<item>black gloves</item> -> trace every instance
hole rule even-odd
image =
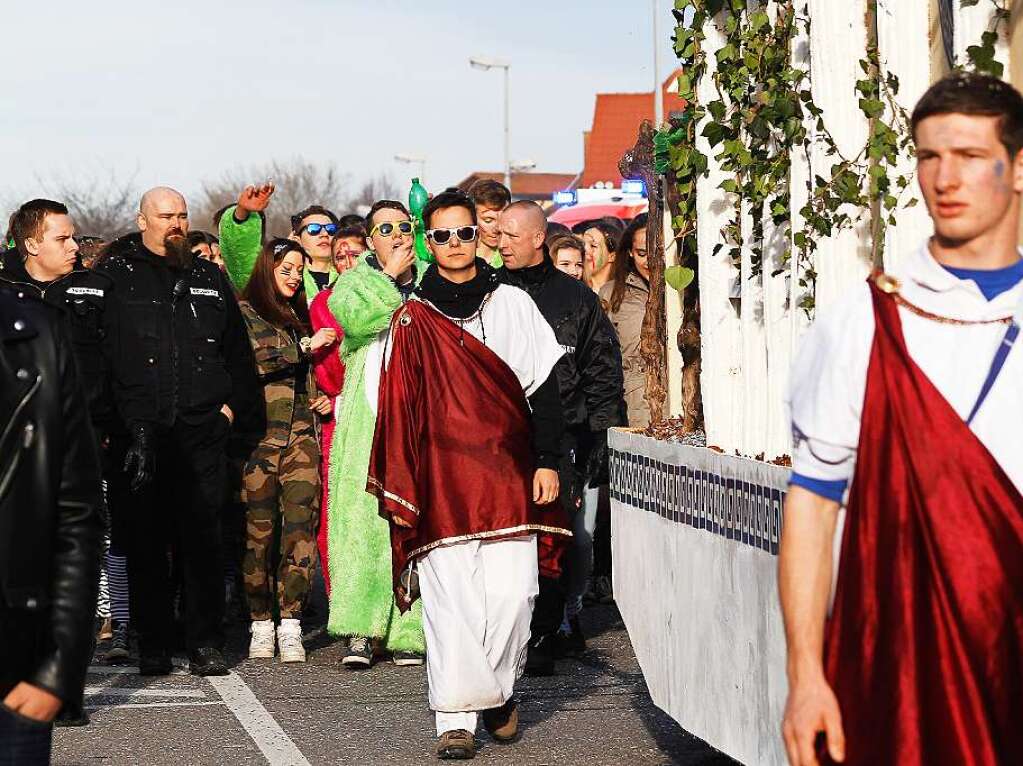
[[[588,445],[585,473],[587,484],[591,488],[609,484],[609,456],[606,429],[590,433],[591,440]]]
[[[155,472],[155,454],[153,450],[151,429],[146,423],[136,423],[131,426],[132,441],[127,451],[123,470],[127,473],[133,473],[131,480],[131,488],[132,492],[138,492],[153,480]]]

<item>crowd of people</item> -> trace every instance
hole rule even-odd
[[[585,601],[611,602],[606,431],[619,425],[647,426],[638,349],[647,289],[645,214],[627,223],[610,217],[568,228],[549,222],[537,203],[513,200],[503,184],[485,179],[464,193],[452,188],[431,198],[418,223],[400,200],[378,200],[365,215],[341,215],[317,203],[292,214],[290,232],[268,232],[265,213],[276,192],[272,183],[248,187],[213,219],[216,233],[191,230],[186,199],[173,189],[158,186],[141,196],[136,230],[108,243],[80,231],[62,202],[35,198],[14,212],[0,262],[0,310],[32,316],[10,327],[49,322],[60,378],[23,391],[3,438],[19,427],[19,408],[46,405],[69,433],[51,448],[75,446],[70,486],[80,540],[64,554],[76,599],[53,600],[54,645],[29,646],[43,616],[43,599],[14,601],[5,583],[4,630],[21,631],[28,673],[6,669],[0,687],[10,707],[33,719],[83,725],[82,684],[92,647],[72,642],[81,630],[104,643],[106,662],[137,663],[140,676],[168,675],[174,654],[184,649],[193,675],[226,675],[225,625],[238,618],[250,622],[249,660],[306,661],[303,633],[319,624],[344,643],[340,667],[366,670],[385,657],[401,667],[426,664],[440,758],[473,757],[478,715],[495,740],[517,737],[516,677],[555,674],[559,658],[587,648],[579,617]],[[310,595],[321,579],[330,605],[326,615],[309,614]],[[423,227],[430,258],[416,256],[417,225]]]

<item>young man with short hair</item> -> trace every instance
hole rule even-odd
[[[8,286],[18,294],[36,297],[58,308],[67,325],[85,402],[98,446],[105,443],[114,428],[123,428],[115,416],[107,365],[101,350],[103,314],[111,283],[104,274],[90,270],[83,262],[74,224],[65,205],[54,200],[36,199],[25,203],[12,215],[11,226],[15,247],[0,255],[0,283]],[[123,599],[117,599],[118,615],[110,625],[116,648],[126,648],[128,636],[127,605]],[[123,575],[125,564],[121,529],[114,529],[106,563]],[[57,725],[85,725],[89,719],[80,700],[65,705]],[[120,576],[116,584],[126,592],[128,583]],[[105,465],[109,477],[111,470],[120,472],[120,466]]]
[[[19,292],[27,293],[61,309],[69,324],[73,347],[93,425],[101,437],[108,432],[113,409],[106,367],[100,349],[102,315],[111,281],[104,274],[85,268],[81,261],[74,224],[66,206],[59,202],[37,198],[23,204],[12,217],[12,233],[16,248],[4,252],[0,261],[0,280]]]
[[[469,188],[468,195],[474,204],[479,236],[476,255],[494,268],[501,268],[503,262],[499,248],[499,233],[498,219],[502,211],[511,204],[511,194],[507,187],[495,180],[483,179],[477,181]]]
[[[224,267],[236,289],[243,290],[258,258],[264,235],[264,214],[275,191],[274,183],[267,182],[259,186],[248,186],[240,193],[237,203],[221,211],[217,224],[220,236],[220,246]],[[308,303],[312,303],[319,291],[332,284],[338,275],[334,265],[333,243],[339,229],[338,217],[321,205],[313,205],[290,217],[292,229],[290,238],[299,242],[310,256],[312,262],[304,272],[304,289]]]
[[[570,535],[559,499],[558,473],[563,421],[554,367],[564,351],[527,293],[500,282],[496,271],[476,256],[476,220],[474,204],[461,192],[444,192],[429,202],[422,213],[429,247],[437,261],[426,272],[414,297],[392,319],[367,486],[379,497],[381,513],[390,517],[395,591],[400,605],[407,610],[414,599],[413,566],[421,589],[430,705],[436,712],[437,755],[444,760],[473,758],[478,716],[496,741],[509,742],[517,736],[518,716],[513,688],[524,667],[532,606],[538,592],[537,534]]]
[[[1023,421],[1023,350],[1017,340],[1023,320],[1023,259],[1017,245],[1023,177],[1023,97],[1007,83],[988,77],[958,72],[930,87],[911,116],[919,184],[934,225],[934,236],[889,274],[877,274],[840,305],[822,313],[800,348],[789,393],[794,446],[792,483],[785,507],[779,579],[788,646],[789,695],[782,731],[791,764],[986,764],[1023,762],[1023,733],[1017,712],[1023,693],[1023,461],[1019,429]],[[842,541],[832,548],[836,529]]]
[[[410,296],[421,275],[415,264],[413,225],[403,203],[383,199],[372,206],[366,219],[371,249],[335,282],[327,305],[344,334],[340,352],[345,370],[328,468],[327,546],[330,583],[329,633],[351,639],[340,664],[354,670],[373,665],[375,644],[391,653],[395,665],[422,665],[425,648],[420,608],[403,614],[397,608],[391,586],[391,553],[388,522],[379,515],[375,499],[366,492],[367,468],[373,436],[381,360],[392,316]]]

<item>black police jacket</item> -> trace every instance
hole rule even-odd
[[[32,281],[24,265],[24,257],[16,250],[8,250],[0,254],[0,282],[19,293],[39,298],[59,308],[68,322],[72,344],[81,383],[94,427],[101,433],[109,432],[115,420],[115,412],[109,384],[109,378],[101,349],[103,311],[110,281],[106,276],[86,269],[78,261],[71,272],[43,286]]]
[[[178,420],[197,426],[209,421],[225,403],[230,407],[238,424],[251,422],[262,399],[251,347],[235,296],[222,272],[211,262],[196,257],[188,270],[171,268],[163,257],[150,253],[137,233],[115,241],[95,268],[112,281],[104,313],[103,347],[111,370],[115,403],[124,422],[129,428],[138,423],[169,427]]]
[[[554,330],[555,336],[566,352],[556,367],[566,426],[573,431],[599,432],[623,424],[624,388],[621,352],[617,337],[595,294],[583,283],[556,269],[545,248],[544,261],[535,266],[513,271],[506,267],[499,270],[502,281],[525,290],[533,299],[541,313]]]
[[[101,484],[99,459],[65,325],[57,310],[31,297],[22,297],[5,287],[0,287],[0,654],[0,693],[22,680],[48,690],[65,701],[80,700],[91,652],[102,545]]]

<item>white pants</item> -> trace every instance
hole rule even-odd
[[[426,644],[430,707],[436,712],[437,735],[457,728],[475,732],[478,711],[499,707],[511,698],[516,680],[521,676],[525,663],[533,604],[538,593],[538,571],[536,535],[530,535],[493,542],[470,541],[443,546],[428,553],[417,563],[423,606],[423,622]]]

